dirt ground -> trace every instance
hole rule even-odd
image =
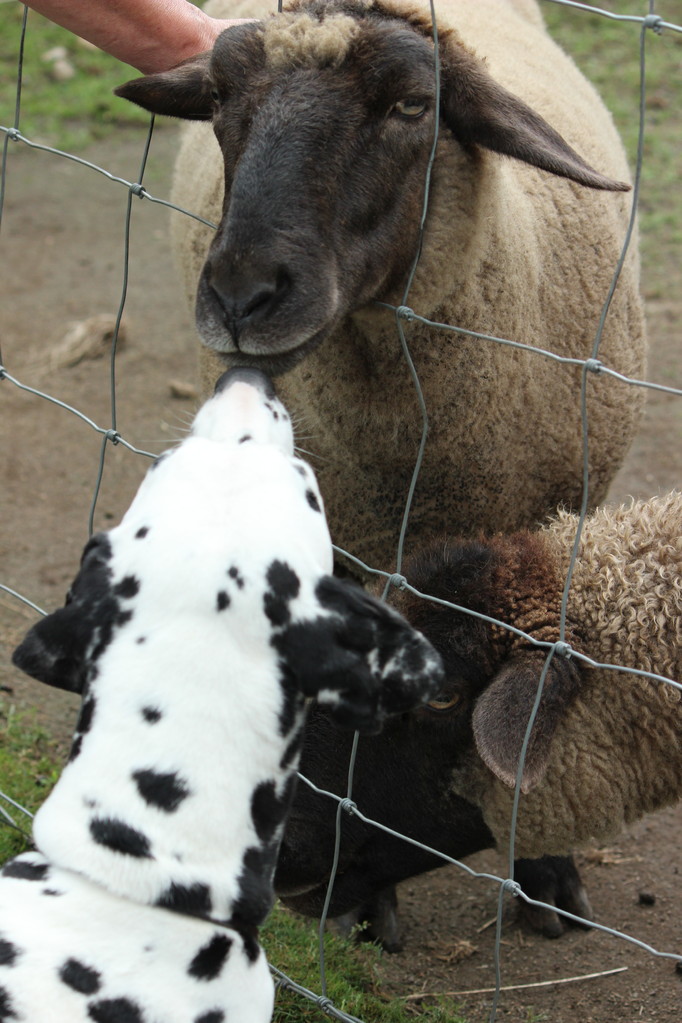
[[[74,163],[11,146],[5,209],[0,236],[2,312],[0,327],[5,368],[16,379],[76,407],[105,429],[111,425],[109,365],[106,359],[87,360],[71,367],[57,364],[55,350],[71,322],[116,310],[121,291],[126,189]],[[3,380],[0,423],[1,581],[47,610],[60,605],[85,541],[102,437],[71,413],[24,392]],[[556,942],[543,939],[518,927],[512,905],[506,910],[502,949],[502,985],[509,986],[560,980],[622,968],[624,973],[503,993],[497,1019],[559,1023],[678,1023],[682,1018],[682,975],[671,962],[601,932],[572,929]],[[180,435],[196,404],[191,392],[195,371],[191,326],[168,249],[168,210],[134,198],[131,234],[132,246],[127,307],[128,339],[117,358],[117,430],[137,447],[157,453]],[[380,972],[386,991],[401,996],[491,988],[497,888],[486,882],[469,880],[454,866],[402,885],[401,900],[406,942],[403,953],[384,957]],[[682,811],[677,807],[637,824],[608,849],[593,849],[579,859],[597,919],[663,951],[681,953]],[[682,474],[682,400],[652,392],[642,431],[612,488],[611,497],[644,496],[679,485]],[[51,732],[65,742],[74,723],[77,700],[19,676],[8,663],[11,650],[35,618],[35,611],[0,590],[0,697],[14,704],[35,706]],[[680,266],[668,268],[668,293],[648,303],[652,351],[649,379],[682,388]],[[95,528],[106,528],[123,512],[146,466],[146,460],[108,443],[103,483],[95,511]],[[84,156],[131,181],[137,178],[142,140],[124,135],[98,146]],[[163,128],[153,143],[145,185],[153,195],[167,196],[175,129]],[[490,993],[461,996],[470,1020],[488,1020]],[[469,860],[474,869],[504,872],[502,857],[487,852]]]

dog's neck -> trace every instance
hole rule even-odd
[[[144,657],[139,628],[123,628],[101,659],[84,698],[70,762],[33,823],[36,845],[52,862],[81,874],[126,898],[245,927],[259,925],[273,902],[272,880],[285,817],[293,792],[304,713],[303,697],[281,687],[276,654],[266,642],[258,659],[249,648],[244,654],[225,631],[202,636],[193,631],[193,644],[170,642],[156,633],[148,638],[149,660]],[[195,644],[213,654],[201,667],[201,685],[194,685],[197,661]]]

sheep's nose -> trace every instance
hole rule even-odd
[[[231,271],[222,264],[211,269],[208,280],[209,286],[221,310],[225,325],[233,337],[236,343],[241,333],[248,327],[257,329],[260,324],[275,314],[285,298],[291,290],[291,279],[285,268],[277,267],[264,272],[263,268],[253,273]]]

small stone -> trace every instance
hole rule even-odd
[[[170,396],[175,399],[192,400],[197,400],[199,396],[198,389],[191,383],[175,379],[168,382],[169,386]]]
[[[57,81],[68,81],[75,77],[76,71],[72,63],[67,59],[60,59],[54,61],[50,70],[51,77]]]
[[[63,46],[55,46],[42,54],[41,59],[46,62],[53,62],[67,59],[68,55],[66,48]]]
[[[638,896],[638,905],[653,906],[656,902],[656,896],[651,893],[641,891]]]

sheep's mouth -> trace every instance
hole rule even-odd
[[[271,377],[277,377],[288,373],[324,341],[331,331],[331,325],[320,330],[304,341],[284,352],[277,352],[249,353],[237,348],[226,349],[226,342],[229,338],[230,347],[233,343],[227,334],[222,343],[218,343],[212,338],[208,339],[202,338],[203,345],[216,352],[227,368],[249,368],[261,370]]]

